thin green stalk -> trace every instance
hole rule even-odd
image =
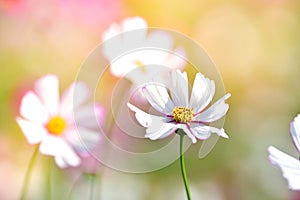
[[[184,135],[182,132],[178,135],[180,135],[180,159],[181,171],[185,187],[187,198],[189,200],[191,200],[191,197],[189,188],[187,179],[186,174],[184,159],[183,145],[185,133]]]
[[[51,200],[51,177],[52,173],[51,170],[52,160],[50,156],[48,159],[48,175],[46,179],[46,186],[45,199],[47,200]]]
[[[88,199],[93,200],[94,192],[94,184],[96,176],[95,174],[90,174],[90,198]]]
[[[67,196],[67,199],[70,200],[72,199],[72,194],[75,189],[75,187],[80,183],[78,182],[82,179],[83,175],[82,173],[75,181],[72,186]]]
[[[35,163],[37,155],[39,150],[39,146],[38,145],[35,149],[34,153],[33,153],[28,167],[26,172],[25,177],[23,184],[22,189],[20,200],[24,200],[26,197],[27,192],[29,183],[29,179],[33,169],[33,167]]]

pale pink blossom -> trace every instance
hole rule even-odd
[[[58,78],[54,75],[45,75],[35,82],[34,90],[27,92],[21,100],[20,111],[21,116],[16,119],[24,134],[27,140],[31,144],[39,144],[39,149],[42,154],[53,156],[57,165],[62,168],[73,166],[78,166],[81,162],[80,156],[88,155],[88,151],[93,148],[101,136],[95,130],[97,129],[99,120],[103,120],[104,110],[101,106],[93,103],[88,104],[84,104],[88,99],[90,95],[89,91],[86,85],[80,82],[73,83],[63,94],[61,98],[59,96],[59,83]]]
[[[110,63],[110,70],[113,75],[119,77],[125,77],[135,84],[138,85],[151,81],[152,78],[165,71],[172,69],[183,69],[186,64],[186,54],[184,49],[180,47],[173,49],[174,43],[172,36],[164,30],[153,30],[149,29],[146,21],[140,17],[132,17],[124,20],[119,24],[114,22],[103,34],[102,39],[103,53],[104,57],[108,59]]]

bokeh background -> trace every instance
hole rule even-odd
[[[29,145],[15,121],[19,107],[20,99],[38,77],[50,73],[58,75],[61,81],[61,88],[66,88],[75,78],[79,68],[87,56],[101,41],[101,34],[111,23],[132,16],[142,16],[151,27],[161,27],[177,31],[188,36],[204,47],[215,63],[222,77],[227,92],[233,94],[229,101],[230,109],[226,117],[225,128],[230,136],[229,140],[220,139],[210,154],[203,159],[198,159],[199,144],[192,146],[186,153],[186,165],[193,199],[236,200],[268,199],[273,200],[281,199],[294,200],[300,198],[300,194],[287,189],[287,185],[280,172],[269,164],[267,158],[267,146],[272,145],[298,158],[299,154],[295,149],[289,135],[289,124],[300,111],[300,92],[299,88],[300,78],[300,1],[294,0],[231,0],[227,1],[211,0],[198,1],[194,0],[177,1],[165,0],[146,0],[142,1],[130,0],[47,0],[43,1],[33,0],[0,0],[0,128],[0,199],[18,199],[25,174],[34,147]],[[175,162],[166,168],[146,174],[128,174],[101,167],[101,176],[95,181],[95,190],[102,199],[155,199],[159,200],[170,199],[185,199],[185,193],[180,173],[179,163]],[[71,199],[87,197],[89,188],[89,176],[76,181],[78,173],[61,170],[52,166],[52,198],[66,198],[66,193],[73,188],[78,192],[71,195]],[[47,166],[48,158],[40,155],[30,182],[30,188],[28,192],[30,199],[44,199],[45,187],[44,180],[48,175]],[[107,80],[107,92],[117,79],[110,76]],[[100,98],[107,107],[104,94]]]

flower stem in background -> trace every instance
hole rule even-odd
[[[191,200],[191,197],[189,188],[187,179],[186,174],[184,159],[183,146],[184,138],[185,134],[183,130],[179,129],[176,131],[180,136],[180,159],[181,171],[185,187],[187,198],[189,200]]]
[[[46,187],[45,198],[47,200],[51,200],[51,179],[52,171],[51,173],[52,169],[51,170],[52,166],[52,160],[50,156],[48,159],[48,174],[46,180],[46,185],[45,189]]]
[[[90,181],[90,195],[89,199],[92,200],[93,200],[94,192],[94,184],[96,176],[96,174],[91,174],[89,175]]]
[[[29,183],[29,179],[35,163],[37,155],[39,150],[39,146],[38,145],[35,149],[30,161],[29,165],[27,169],[27,171],[25,175],[25,178],[23,184],[22,191],[21,195],[20,200],[24,200],[26,196],[27,191]]]

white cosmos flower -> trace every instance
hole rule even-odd
[[[148,84],[142,88],[143,93],[153,108],[161,114],[161,116],[152,115],[144,112],[132,104],[128,103],[128,107],[135,112],[136,119],[140,124],[146,128],[146,133],[145,137],[149,138],[153,140],[164,138],[172,134],[179,128],[183,130],[193,143],[197,142],[196,138],[204,140],[210,137],[211,133],[215,133],[222,137],[229,138],[222,127],[222,129],[210,126],[210,123],[222,118],[226,113],[229,107],[224,101],[230,97],[230,94],[227,94],[221,98],[212,105],[208,107],[212,100],[215,93],[215,86],[214,81],[204,77],[201,73],[197,73],[194,81],[190,99],[188,96],[188,81],[186,72],[182,73],[178,70],[173,70],[168,74],[170,75],[169,79],[171,83],[167,86],[171,93],[169,94],[167,88],[159,84]]]
[[[53,75],[47,75],[37,80],[35,84],[34,91],[27,92],[21,100],[20,111],[21,116],[16,119],[24,134],[30,144],[40,144],[39,149],[42,154],[54,156],[57,165],[62,168],[70,166],[77,166],[80,164],[81,160],[79,156],[87,155],[87,151],[95,145],[99,138],[99,134],[93,131],[98,126],[97,119],[102,120],[103,114],[103,107],[93,104],[82,105],[89,97],[89,91],[86,85],[82,83],[74,83],[66,90],[61,99],[59,99],[59,87],[58,78]],[[76,92],[76,98],[74,98],[74,89]],[[74,115],[76,116],[76,122],[75,124]]]
[[[185,50],[181,47],[172,50],[173,42],[172,36],[163,31],[151,31],[148,35],[147,33],[148,29],[147,22],[143,19],[139,17],[134,17],[126,19],[119,24],[114,23],[104,32],[102,37],[103,45],[103,55],[109,60],[111,73],[115,76],[120,77],[124,76],[137,85],[151,81],[154,76],[168,69],[181,69],[185,67],[186,62],[184,58],[186,57]]]
[[[296,190],[300,190],[300,161],[297,159],[283,152],[272,146],[271,145],[268,149],[269,155],[269,160],[273,165],[281,170],[284,178],[287,180],[289,189]],[[300,115],[297,115],[297,116],[292,123],[291,121],[290,128],[290,133],[293,140],[293,142],[298,152],[300,153]]]

